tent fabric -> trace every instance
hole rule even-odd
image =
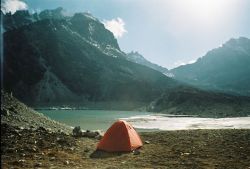
[[[107,131],[104,135],[102,139],[100,141],[97,146],[97,150],[102,150],[110,152],[121,152],[126,151],[126,152],[134,150],[142,146],[143,145],[141,140],[138,134],[135,130],[130,124],[125,121],[121,120],[119,120],[113,124]]]

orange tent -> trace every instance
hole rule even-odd
[[[142,142],[138,134],[130,124],[125,121],[121,120],[119,120],[113,124],[107,131],[104,135],[104,136],[100,141],[97,146],[98,151],[99,150],[102,150],[110,152],[111,152],[132,151],[142,146]]]

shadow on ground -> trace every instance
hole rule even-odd
[[[128,154],[130,152],[108,152],[100,150],[97,150],[93,152],[90,156],[90,158],[108,158],[120,156],[124,154]]]

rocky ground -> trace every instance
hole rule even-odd
[[[6,169],[13,168],[52,168],[64,169],[81,168],[153,168],[175,168],[173,169],[184,168],[210,168],[238,168],[236,169],[250,168],[250,130],[231,129],[225,130],[192,130],[139,133],[144,143],[143,147],[138,151],[127,153],[109,153],[101,151],[96,151],[96,146],[101,137],[95,132],[81,132],[79,128],[75,128],[74,131],[67,126],[51,120],[38,113],[33,110],[28,108],[10,95],[4,95],[4,102],[1,106],[1,168]]]
[[[55,121],[48,118],[42,114],[35,111],[19,101],[14,97],[10,94],[1,91],[1,101],[2,99],[1,106],[1,123],[5,123],[9,124],[13,126],[17,126],[25,128],[37,128],[42,126],[47,129],[53,131],[57,131],[59,130],[67,133],[71,132],[72,129],[68,126]]]
[[[6,124],[1,124],[1,131],[2,134],[1,139],[2,168],[74,168],[163,168],[237,168],[241,169],[246,168],[250,168],[250,130],[201,130],[179,131],[140,133],[145,145],[139,151],[128,153],[108,153],[100,151],[96,151],[96,146],[99,140],[95,138],[81,137],[74,137],[73,135],[60,132],[51,132],[41,127],[37,129],[24,129],[17,127],[10,126]]]

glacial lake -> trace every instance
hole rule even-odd
[[[250,129],[250,117],[219,118],[205,118],[193,117],[177,116],[164,114],[152,113],[148,112],[126,111],[121,111],[109,110],[111,111],[103,110],[37,110],[40,112],[54,120],[64,123],[70,126],[81,126],[82,129],[87,130],[97,130],[106,131],[115,121],[119,119],[127,121],[134,126],[137,130],[141,131],[170,130],[176,130],[199,129]]]

